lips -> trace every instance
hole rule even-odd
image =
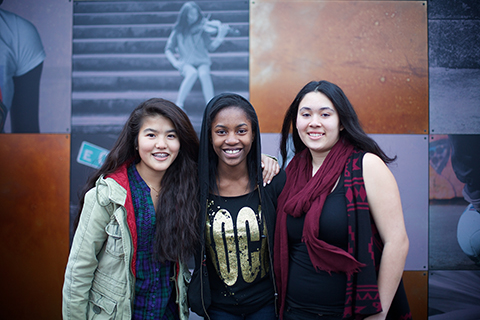
[[[165,160],[169,155],[168,153],[154,153],[153,156],[157,159],[161,160]]]

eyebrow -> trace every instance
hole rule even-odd
[[[317,110],[328,110],[335,111],[335,110],[329,107],[322,107]],[[299,111],[304,109],[309,110],[314,110],[310,107],[306,106],[299,108]]]
[[[222,128],[227,128],[227,126],[221,124],[217,124],[214,128],[219,128],[217,127]],[[246,123],[242,123],[238,125],[237,124],[236,128],[244,126],[248,126],[248,124]]]
[[[159,131],[152,128],[147,128],[143,130],[144,134],[146,132],[149,132],[158,133]],[[176,130],[174,129],[169,129],[171,130],[167,130],[164,132],[169,133],[176,133]]]

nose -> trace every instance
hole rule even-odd
[[[317,127],[321,126],[320,116],[319,118],[319,116],[314,114],[313,116],[312,114],[311,120],[309,124],[310,127]]]
[[[166,141],[164,140],[166,139],[160,138],[158,139],[157,139],[155,147],[159,149],[166,149],[167,145]]]
[[[238,143],[239,140],[238,139],[234,132],[230,132],[232,133],[229,133],[225,141],[226,144],[234,144]]]

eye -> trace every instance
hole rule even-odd
[[[226,133],[226,131],[222,129],[219,129],[214,132],[218,135],[225,135]]]
[[[151,133],[147,133],[146,136],[147,137],[151,138],[155,137],[155,134]]]
[[[237,133],[242,135],[247,133],[249,131],[247,129],[243,128],[241,130],[240,128],[237,132]]]
[[[175,139],[176,138],[176,134],[172,133],[171,133],[167,135],[167,138],[170,139]]]
[[[323,117],[328,117],[331,115],[328,113],[324,113],[320,115]]]

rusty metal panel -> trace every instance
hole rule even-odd
[[[337,84],[344,90],[354,106],[367,133],[407,133],[424,134],[428,132],[428,59],[427,36],[427,13],[426,2],[417,1],[260,1],[251,2],[250,9],[250,98],[258,113],[262,132],[279,132],[285,111],[293,100],[297,92],[309,81],[325,79]]]
[[[428,286],[428,276],[427,271],[405,271],[403,275],[403,279],[404,285],[412,314],[412,319],[427,319],[428,309],[428,294],[427,290]]]
[[[61,319],[61,290],[63,283],[63,277],[69,250],[69,183],[70,135],[62,134],[0,134],[0,201],[1,205],[0,222],[0,256],[2,257],[3,291],[2,317],[9,319],[31,319],[34,314],[34,319]]]

